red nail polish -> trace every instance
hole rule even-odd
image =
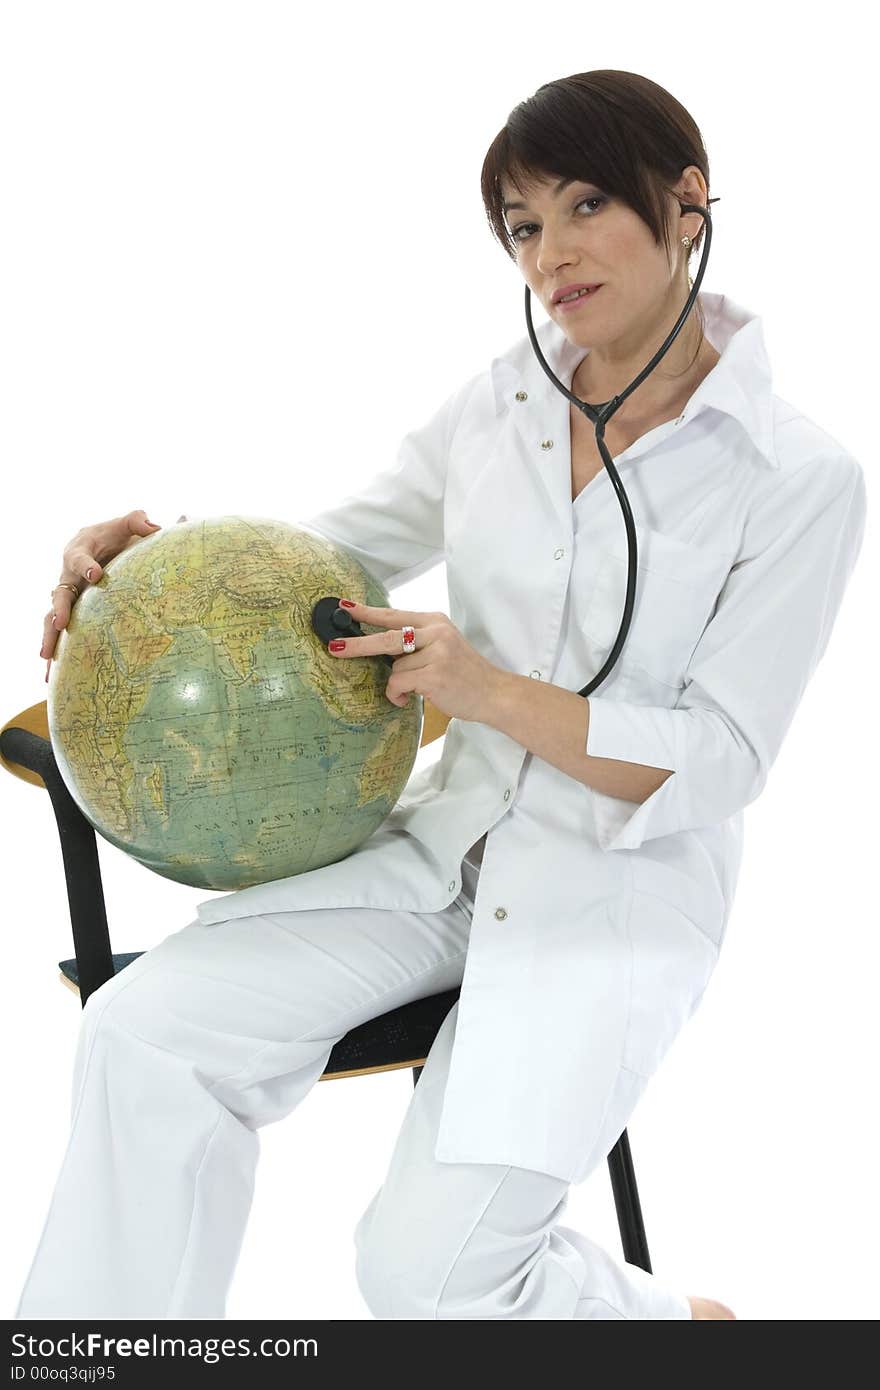
[[[356,605],[356,603],[352,601],[344,599],[340,599],[339,602],[340,606],[347,608],[354,608]]]
[[[331,640],[329,644],[329,649],[334,652],[340,652],[344,650],[346,645],[345,640]]]

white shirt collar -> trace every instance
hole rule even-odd
[[[697,297],[705,318],[705,334],[720,355],[719,360],[693,393],[682,415],[687,419],[709,406],[738,420],[766,462],[777,469],[780,464],[774,445],[772,375],[764,341],[762,319],[727,296],[701,291]],[[543,394],[549,399],[560,394],[537,360],[527,331],[510,349],[492,360],[490,369],[497,414],[510,402],[511,392],[519,383],[532,394]],[[550,319],[534,329],[543,354],[561,381],[569,386],[575,371],[589,350],[572,343],[554,320]]]

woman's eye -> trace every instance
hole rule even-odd
[[[511,235],[514,241],[522,243],[529,238],[526,236],[521,236],[520,233],[530,228],[534,228],[535,224],[526,224],[521,224],[511,231]],[[608,200],[603,196],[594,195],[583,199],[578,202],[575,206],[577,209],[587,203],[596,203],[600,205],[604,204]],[[589,216],[596,216],[595,211]],[[531,236],[531,230],[528,235]]]

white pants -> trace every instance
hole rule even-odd
[[[203,926],[197,919],[152,948],[90,996],[84,1009],[74,1065],[71,1133],[38,1247],[17,1308],[15,1319],[222,1319],[252,1202],[261,1125],[280,1120],[298,1105],[323,1073],[333,1046],[352,1027],[407,1002],[462,984],[478,869],[463,861],[463,892],[445,911],[422,914],[360,908],[291,911]],[[432,1156],[457,1016],[456,1004],[440,1029],[412,1095],[384,1182],[354,1229],[358,1285],[372,1314],[380,1319],[580,1319],[691,1318],[688,1300],[636,1266],[615,1259],[584,1236],[557,1222],[567,1203],[568,1183],[545,1173],[504,1165],[436,1163]]]

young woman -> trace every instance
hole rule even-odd
[[[604,435],[632,504],[640,547],[635,609],[623,653],[596,696],[577,694],[605,662],[623,614],[628,559],[621,510],[587,420],[549,383],[526,335],[453,393],[424,427],[405,437],[397,461],[355,496],[304,522],[345,548],[391,589],[445,561],[452,615],[353,605],[365,633],[326,655],[328,663],[391,652],[388,699],[425,695],[451,718],[440,759],[412,778],[394,812],[360,850],[335,865],[203,902],[194,921],[155,946],[88,998],[76,1054],[71,1139],[16,1317],[222,1318],[253,1196],[259,1127],[288,1116],[322,1074],[334,1042],[356,1024],[414,998],[461,986],[414,1091],[387,1174],[356,1226],[358,1283],[377,1318],[734,1318],[724,1303],[678,1292],[559,1222],[570,1188],[606,1159],[660,1061],[703,996],[723,943],[741,857],[743,808],[760,793],[806,685],[825,648],[862,540],[866,504],[862,469],[831,436],[774,394],[758,317],[721,295],[704,293],[669,352],[615,415]],[[664,341],[689,295],[688,264],[705,224],[681,202],[708,206],[709,161],[694,120],[665,90],[637,74],[600,70],[550,82],[512,112],[483,162],[482,193],[491,228],[550,317],[537,333],[549,365],[580,399],[600,404],[626,388]],[[79,532],[67,547],[42,650],[48,659],[79,592],[128,541],[155,529],[140,510]],[[568,306],[558,301],[576,286],[598,287]]]

